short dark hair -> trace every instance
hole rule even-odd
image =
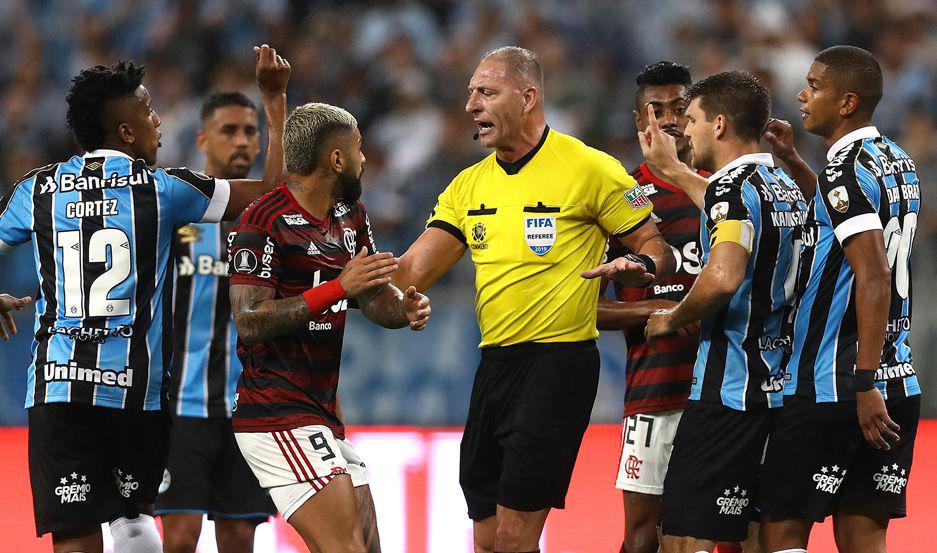
[[[201,106],[200,117],[202,124],[211,117],[217,109],[228,106],[233,105],[249,108],[257,113],[257,108],[254,102],[248,98],[244,93],[236,92],[215,92],[210,95]]]
[[[706,115],[708,121],[721,113],[731,121],[736,135],[745,141],[759,140],[766,127],[771,112],[771,96],[766,87],[751,73],[742,71],[729,71],[712,75],[693,84],[687,89],[687,100],[691,101],[696,98],[700,98],[700,106]]]
[[[859,112],[871,117],[883,94],[883,77],[881,67],[873,54],[859,47],[844,45],[836,45],[821,51],[814,60],[825,65],[828,73],[839,88],[844,92],[854,92],[859,98]]]
[[[91,151],[102,146],[110,129],[106,129],[105,115],[111,101],[133,95],[142,82],[145,72],[144,66],[122,60],[112,67],[99,65],[83,70],[72,79],[72,85],[66,98],[68,106],[67,113],[67,123],[79,145],[86,151]]]
[[[661,61],[646,66],[636,75],[637,94],[643,93],[644,88],[648,86],[661,86],[676,85],[691,86],[692,80],[690,70],[687,66],[670,61]]]

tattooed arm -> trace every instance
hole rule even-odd
[[[359,306],[363,314],[373,322],[386,328],[401,328],[408,325],[415,331],[423,330],[427,325],[431,311],[428,298],[417,291],[415,287],[410,286],[405,294],[391,284],[388,284],[368,291],[358,297]]]
[[[301,329],[313,319],[313,315],[309,310],[302,295],[274,301],[275,289],[270,287],[246,285],[231,285],[230,296],[235,325],[239,336],[247,345],[251,346],[268,341]]]
[[[322,312],[312,312],[304,295],[274,300],[275,291],[273,287],[238,284],[231,284],[230,297],[235,325],[241,339],[250,346],[271,340],[302,329]],[[368,254],[367,247],[363,249],[347,263],[337,278],[345,297],[360,296],[375,288],[382,288],[390,282],[389,275],[397,269],[397,259],[389,253]],[[406,317],[401,325],[422,321],[418,318],[409,319],[411,309],[405,307]],[[412,311],[422,312],[422,306]],[[400,303],[407,304],[409,298]]]

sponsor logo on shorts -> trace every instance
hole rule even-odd
[[[643,461],[632,454],[628,458],[625,463],[625,471],[627,478],[632,479],[639,479],[640,477],[639,473],[641,465],[643,464]]]
[[[158,489],[158,494],[163,494],[168,490],[171,485],[171,479],[172,481],[171,475],[168,469],[164,469],[162,480]]]
[[[310,321],[308,324],[308,331],[332,330],[332,322],[322,322]]]
[[[128,473],[125,474],[121,469],[114,469],[113,474],[118,491],[123,498],[129,498],[133,492],[139,489],[139,482],[135,480],[132,474]]]
[[[60,503],[84,502],[91,490],[91,484],[87,482],[87,475],[80,475],[74,472],[59,479],[60,485],[54,489],[54,494],[60,498]]]
[[[907,475],[907,470],[896,464],[882,466],[881,471],[874,474],[872,478],[876,491],[883,491],[895,494],[902,494],[908,482]]]
[[[748,495],[748,491],[737,485],[732,488],[725,489],[723,494],[716,498],[716,504],[719,508],[719,515],[741,515],[748,506],[750,501]]]
[[[840,469],[839,465],[834,465],[830,467],[822,466],[818,472],[813,474],[812,479],[816,484],[816,490],[831,494],[832,495],[836,494],[843,481],[847,471],[845,468]]]

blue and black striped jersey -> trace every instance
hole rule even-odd
[[[218,221],[224,213],[231,192],[228,182],[180,169],[155,169],[116,150],[98,150],[29,172],[0,203],[0,252],[31,241],[40,284],[31,364],[28,369],[26,408],[39,404],[66,402],[132,410],[160,410],[168,379],[171,354],[171,285],[165,283],[174,228],[194,221]]]
[[[798,306],[793,318],[793,351],[785,369],[795,384],[786,388],[784,393],[813,397],[818,402],[855,401],[854,375],[858,343],[855,278],[841,245],[851,236],[870,230],[883,230],[887,259],[892,271],[890,311],[880,365],[875,382],[886,398],[918,395],[921,389],[913,366],[909,336],[911,325],[911,276],[910,255],[920,207],[919,181],[914,162],[898,145],[870,126],[849,133],[831,147],[828,154],[829,163],[819,176],[816,195],[811,203],[810,218],[803,231],[797,289]]]
[[[235,391],[242,367],[237,357],[237,335],[231,315],[228,275],[227,237],[233,223],[193,224],[182,227],[177,231],[174,252],[175,267],[174,306],[174,348],[170,400],[175,415],[191,417],[231,417]]]
[[[729,302],[712,317],[702,321],[701,340],[695,365],[690,399],[719,403],[739,411],[781,406],[782,402],[781,362],[788,343],[782,332],[785,311],[793,300],[793,245],[795,232],[806,220],[807,205],[797,186],[782,170],[775,168],[771,154],[746,154],[728,164],[709,178],[700,225],[700,243],[704,265],[709,261],[712,234],[717,224],[727,220],[736,220],[750,223],[753,230],[752,247],[743,282]]]

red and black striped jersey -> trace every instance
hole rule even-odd
[[[294,297],[317,285],[336,278],[355,252],[366,246],[371,253],[375,251],[366,210],[360,202],[353,205],[338,202],[325,220],[318,220],[301,207],[286,186],[282,185],[259,199],[242,214],[228,238],[230,284],[272,287],[275,291],[274,299]],[[233,420],[234,430],[238,432],[257,432],[283,430],[310,425],[324,425],[330,428],[338,439],[344,439],[344,427],[336,414],[336,397],[346,313],[349,300],[342,300],[314,318],[307,327],[274,340],[250,347],[238,339],[238,356],[244,369],[238,383]]]
[[[623,330],[628,348],[624,415],[645,414],[682,409],[689,395],[698,342],[673,335],[659,339],[655,349],[651,350],[644,339],[644,327]],[[619,301],[632,302],[656,299],[679,301],[688,293],[701,269],[700,252],[698,245],[700,210],[680,188],[656,178],[644,162],[630,173],[643,188],[646,195],[653,200],[654,208],[652,217],[666,241],[671,245],[677,264],[676,275],[645,288],[625,288],[615,283],[616,296]],[[610,242],[609,258],[615,258],[630,252],[612,238]]]

